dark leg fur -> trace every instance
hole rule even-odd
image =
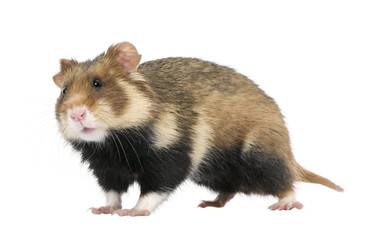
[[[203,201],[197,206],[202,208],[209,207],[216,207],[220,208],[225,206],[227,202],[231,200],[235,195],[235,194],[220,193],[214,201]]]

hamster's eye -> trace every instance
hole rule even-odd
[[[63,96],[64,95],[67,93],[67,92],[67,86],[63,88],[61,92]]]
[[[104,85],[103,81],[98,78],[94,78],[96,79],[93,79],[92,86],[95,88],[100,88],[104,86]]]

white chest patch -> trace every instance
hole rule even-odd
[[[177,141],[179,137],[176,115],[172,112],[167,111],[161,114],[158,120],[155,124],[154,126],[155,138],[154,145],[158,148],[166,148],[168,147]]]

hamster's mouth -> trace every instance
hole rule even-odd
[[[101,128],[97,127],[91,128],[93,127],[84,127],[80,130],[78,130],[78,134],[75,136],[79,139],[84,140],[90,142],[102,142],[105,138],[107,133]]]
[[[81,132],[85,134],[90,134],[92,133],[97,129],[93,128],[84,127]]]

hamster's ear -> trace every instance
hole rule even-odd
[[[110,46],[107,51],[106,56],[110,58],[118,64],[122,66],[126,71],[126,72],[131,73],[136,71],[138,67],[139,63],[141,59],[141,55],[138,53],[136,48],[131,43],[127,42],[122,42],[115,45]]]
[[[60,88],[62,88],[64,82],[64,78],[62,73],[61,72],[57,73],[57,74],[53,76],[53,80],[56,85]]]
[[[58,87],[61,88],[63,87],[64,79],[64,74],[69,70],[74,67],[77,63],[77,61],[73,60],[61,59],[60,61],[60,65],[61,71],[55,75],[53,76],[53,80]]]

